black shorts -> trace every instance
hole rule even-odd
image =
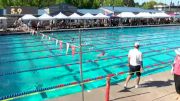
[[[136,73],[136,74],[139,78],[141,75],[141,71],[140,73],[141,66],[140,65],[136,66],[134,66],[130,65],[129,69],[129,73],[130,75],[134,75],[135,71]]]
[[[174,74],[174,79],[176,92],[179,94],[180,94],[180,75],[178,75]]]

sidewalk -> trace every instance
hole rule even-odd
[[[169,71],[166,72],[148,76],[142,78],[140,83],[142,87],[140,88],[134,88],[135,80],[131,80],[129,83],[127,91],[126,89],[125,91],[123,87],[124,83],[125,82],[120,83],[116,85],[111,85],[110,96],[110,101],[176,101],[175,98],[176,98],[176,94],[174,86],[173,74],[172,76]],[[105,101],[105,87],[104,87],[89,91],[85,91],[85,100],[83,101]],[[57,98],[48,101],[82,101],[81,98],[81,93],[77,93],[77,94],[68,95],[63,97]]]

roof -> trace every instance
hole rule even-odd
[[[38,15],[41,15],[45,13],[49,13],[44,9],[38,9]]]
[[[79,9],[76,11],[82,14],[90,13],[94,15],[101,13],[104,13],[104,11],[100,9]]]
[[[149,10],[136,7],[118,7],[114,6],[116,7],[108,6],[106,7],[102,7],[102,8],[110,10],[116,12],[114,13],[119,12],[117,13],[122,12],[152,12],[150,11],[155,12],[154,10]]]
[[[161,12],[163,12],[158,10],[152,9],[144,9],[148,12],[154,13]]]

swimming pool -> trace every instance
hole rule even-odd
[[[62,49],[59,49],[59,45],[56,45],[55,41],[49,41],[47,37],[47,39],[42,39],[42,36],[33,36],[29,34],[24,34],[20,35],[10,35],[0,36],[0,72],[0,97],[8,96],[8,95],[32,91],[44,88],[55,86],[61,84],[66,84],[74,82],[80,82],[79,57],[79,50],[77,47],[74,57],[71,53],[71,49],[70,48],[68,54],[66,54],[66,46],[64,43]],[[115,73],[123,72],[128,70],[127,63],[127,56],[129,49],[133,48],[134,41],[139,41],[141,45],[140,49],[143,53],[144,60],[144,67],[148,67],[146,71],[142,74],[145,76],[165,71],[170,69],[170,65],[168,63],[172,62],[175,56],[174,49],[180,46],[178,43],[180,42],[180,26],[172,26],[170,27],[157,27],[135,28],[106,29],[100,30],[94,30],[82,31],[81,33],[83,48],[82,46],[83,54],[83,78],[88,79]],[[81,85],[75,85],[77,86],[64,87],[52,91],[44,92],[38,94],[34,94],[30,96],[25,96],[16,100],[37,101],[44,100],[69,94],[75,93],[81,91]],[[62,40],[62,41],[71,43],[78,46],[79,44],[79,32],[73,31],[68,32],[59,32],[43,33],[49,36]],[[97,80],[97,81],[88,83],[84,85],[85,90],[90,90],[99,87],[104,86],[106,82],[105,79]],[[123,81],[128,74],[124,74],[112,78],[110,82],[115,83]],[[101,51],[105,51],[105,56],[98,58],[97,56]],[[155,68],[151,69],[148,68]]]

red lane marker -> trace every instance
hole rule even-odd
[[[117,73],[120,74],[124,74],[124,72],[119,72],[121,73]]]
[[[158,66],[158,64],[154,64],[154,66]]]
[[[151,66],[146,66],[146,68],[151,68]]]
[[[64,87],[66,85],[63,84],[61,84],[57,86],[57,88],[60,87]]]
[[[98,77],[96,78],[98,79],[102,79],[104,77],[102,76]]]
[[[165,64],[165,62],[160,62],[163,64]]]
[[[84,82],[92,81],[90,80],[92,79],[88,79],[84,80]]]
[[[71,85],[79,84],[78,83],[78,82],[72,82]]]
[[[116,76],[115,75],[115,74],[109,74],[108,77]]]
[[[70,66],[72,64],[66,64],[66,66]]]

